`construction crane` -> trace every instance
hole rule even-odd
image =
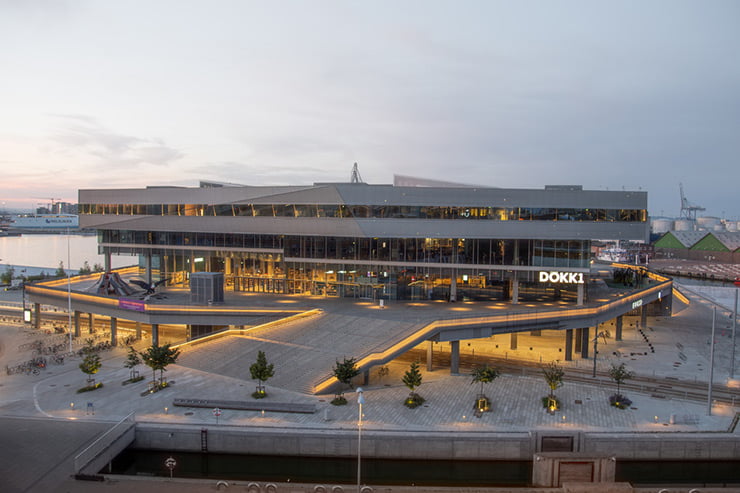
[[[684,217],[692,220],[696,220],[696,215],[697,211],[705,211],[705,208],[695,204],[691,203],[685,196],[682,183],[679,183],[680,191],[681,204],[680,217]]]
[[[37,203],[37,205],[42,206],[51,213],[55,213],[58,212],[54,210],[55,206],[59,202],[63,199],[59,198],[49,198],[50,202],[51,203]],[[33,197],[36,198],[43,198],[41,197]]]

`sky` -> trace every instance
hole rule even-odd
[[[200,179],[255,185],[298,185],[349,180],[354,162],[367,183],[392,183],[394,174],[505,188],[541,188],[546,185],[579,184],[590,190],[647,190],[651,216],[679,216],[681,183],[689,201],[707,208],[701,214],[739,220],[740,136],[740,2],[733,0],[574,1],[300,0],[279,2],[158,0],[0,0],[0,208],[35,207],[52,199],[76,202],[78,188],[140,188],[150,185],[197,186]]]

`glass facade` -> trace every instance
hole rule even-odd
[[[169,279],[169,284],[187,284],[190,272],[223,272],[227,289],[278,294],[299,294],[381,299],[443,299],[449,296],[453,283],[460,297],[474,299],[508,299],[510,271],[513,266],[587,268],[590,261],[590,241],[584,241],[441,238],[377,238],[186,232],[157,232],[114,230],[99,230],[99,241],[103,250],[112,254],[151,255],[151,264],[160,277]],[[536,272],[524,272],[519,276],[523,283],[521,293],[526,299],[527,285],[534,291],[545,289],[535,278]]]
[[[572,221],[643,222],[647,221],[647,211],[643,209],[547,208],[503,207],[460,207],[420,206],[317,204],[222,204],[215,205],[200,204],[79,204],[79,214],[119,215],[194,216],[271,217],[322,217],[364,219],[416,219],[526,221]]]

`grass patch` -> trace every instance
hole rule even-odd
[[[81,388],[76,391],[76,393],[82,393],[96,390],[103,387],[104,386],[102,382],[100,382],[90,386],[86,386]]]
[[[418,394],[412,393],[405,399],[404,404],[405,406],[411,409],[413,409],[421,405],[425,402],[425,399]]]
[[[619,409],[626,409],[630,407],[632,403],[632,401],[624,396],[618,394],[614,394],[608,398],[611,405]]]
[[[138,382],[143,380],[146,378],[143,376],[139,376],[132,379],[128,379],[128,380],[122,382],[122,385],[125,385]]]
[[[336,406],[345,405],[348,403],[347,399],[343,396],[337,396],[331,401],[330,402],[331,404]]]

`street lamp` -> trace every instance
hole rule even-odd
[[[597,333],[593,340],[594,347],[593,366],[593,375],[592,375],[595,379],[596,375],[597,355],[597,346],[599,337],[603,337],[606,345],[606,336],[604,332],[604,331]]]
[[[67,230],[67,283],[68,305],[68,326],[69,348],[70,354],[73,350],[72,318],[71,288],[71,283],[70,272],[71,264],[70,257],[71,259],[70,246],[70,232],[68,227]]]
[[[358,438],[357,461],[357,493],[361,493],[361,443],[362,417],[363,419],[362,407],[364,403],[363,389],[359,386],[356,391],[358,394],[357,400],[359,409],[358,426]]]

